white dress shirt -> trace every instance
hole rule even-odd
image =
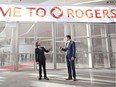
[[[67,41],[66,47],[68,47],[70,42],[70,41],[71,40]]]

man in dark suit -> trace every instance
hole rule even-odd
[[[41,80],[42,76],[42,67],[43,65],[44,78],[44,79],[49,80],[47,77],[46,70],[46,58],[44,52],[49,52],[51,50],[49,49],[47,50],[43,47],[41,47],[41,42],[37,41],[39,42],[36,42],[35,55],[35,59],[37,64],[39,64],[39,80]]]
[[[60,47],[62,51],[66,51],[66,59],[68,71],[68,78],[65,80],[72,80],[72,76],[73,77],[73,81],[76,81],[76,76],[75,65],[75,61],[74,61],[76,57],[75,55],[76,53],[76,47],[75,42],[71,40],[71,36],[69,35],[67,35],[66,38],[67,38],[67,42],[65,48]]]

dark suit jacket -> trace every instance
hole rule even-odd
[[[62,48],[62,51],[66,51],[66,58],[71,58],[72,57],[76,58],[75,54],[76,56],[76,47],[75,42],[71,40],[68,46],[69,47],[65,46],[65,48]]]
[[[36,62],[42,63],[45,62],[46,58],[44,52],[49,52],[49,50],[47,50],[43,47],[39,47],[41,48],[35,48],[35,58]]]

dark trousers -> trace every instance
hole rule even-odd
[[[42,77],[42,68],[43,66],[44,78],[47,77],[46,72],[46,63],[44,61],[43,63],[39,63],[39,77]]]
[[[67,62],[68,73],[68,77],[71,78],[72,78],[73,75],[73,78],[77,78],[76,77],[75,64],[74,59],[72,62],[71,60],[67,58],[66,60]]]

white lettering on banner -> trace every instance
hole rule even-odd
[[[70,6],[40,6],[34,5],[30,6],[24,5],[12,5],[0,4],[0,21],[38,21],[42,22],[40,21],[49,22],[116,22],[116,6],[107,6],[109,7],[104,6],[100,7],[96,6],[97,7],[93,6],[95,7],[91,6],[91,7]]]

